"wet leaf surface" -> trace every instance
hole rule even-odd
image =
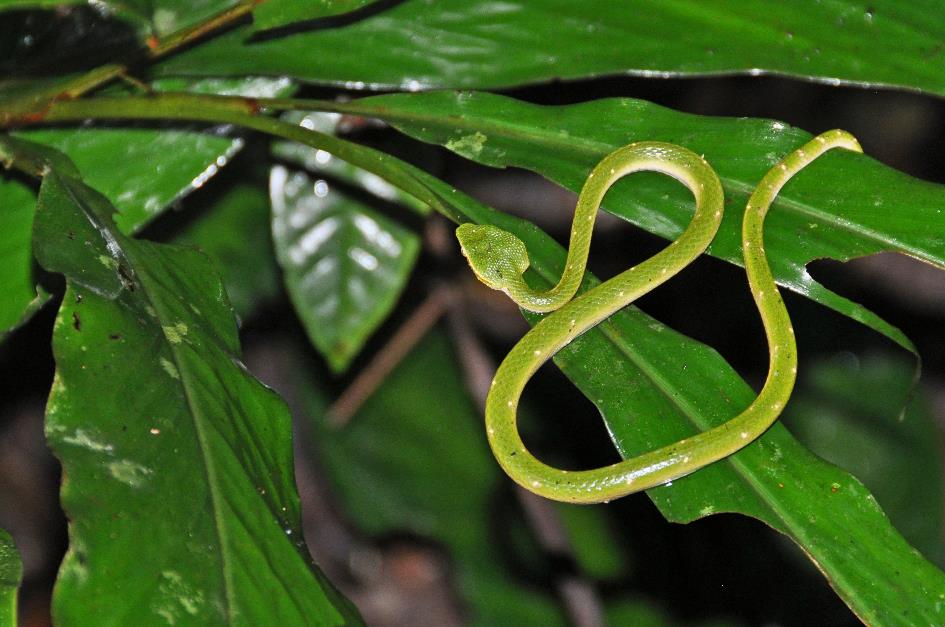
[[[515,0],[503,3],[486,0],[406,0],[359,21],[333,29],[317,29],[267,41],[250,41],[251,27],[241,28],[165,62],[158,71],[171,75],[289,75],[301,80],[342,85],[357,89],[496,88],[551,80],[631,73],[646,76],[773,73],[810,78],[834,84],[893,85],[945,95],[945,65],[941,61],[945,24],[928,16],[942,12],[937,0],[904,3],[885,0],[868,5],[850,0],[827,2],[808,0],[775,5],[759,1],[729,0],[708,4],[694,0],[667,3],[644,0],[623,3],[617,12],[608,0],[575,3],[570,0]]]
[[[419,251],[419,236],[363,204],[334,189],[324,180],[310,178],[307,174],[277,166],[271,171],[270,188],[273,214],[272,231],[279,262],[283,269],[286,285],[296,310],[316,348],[325,356],[334,371],[343,371],[357,354],[367,339],[392,309],[410,274]]]

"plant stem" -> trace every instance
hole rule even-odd
[[[455,222],[465,221],[459,212],[451,208],[441,195],[423,181],[430,176],[418,168],[380,151],[263,115],[260,106],[263,101],[251,98],[180,93],[165,93],[130,97],[105,97],[53,102],[40,120],[30,120],[29,123],[70,122],[92,119],[133,120],[182,120],[235,125],[322,149],[345,161],[375,174],[403,190]]]

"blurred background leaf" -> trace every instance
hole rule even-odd
[[[0,180],[0,341],[8,331],[24,321],[37,306],[46,300],[38,294],[33,269],[31,234],[35,196],[28,186],[13,180]]]
[[[194,245],[210,257],[221,277],[230,302],[239,318],[246,319],[256,312],[261,305],[276,298],[281,293],[279,272],[270,234],[270,209],[269,198],[263,190],[250,184],[238,183],[229,187],[197,216],[175,240],[180,243]]]
[[[323,179],[314,180],[304,173],[276,165],[270,175],[270,193],[273,215],[272,231],[278,260],[283,269],[288,291],[312,341],[336,372],[343,371],[357,354],[368,337],[384,319],[394,305],[410,274],[419,250],[419,239],[417,235],[332,187]]]
[[[941,443],[924,386],[913,389],[915,372],[913,364],[879,354],[861,358],[846,352],[829,361],[812,365],[804,376],[806,384],[793,399],[783,418],[791,431],[816,454],[854,474],[871,490],[897,528],[909,542],[940,567],[945,564],[945,501]]]

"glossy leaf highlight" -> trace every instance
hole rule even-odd
[[[859,2],[806,0],[774,4],[759,1],[725,0],[720,2],[636,0],[622,3],[618,11],[609,0],[514,0],[500,3],[487,0],[406,0],[365,19],[333,29],[318,29],[268,41],[247,41],[251,27],[239,29],[163,63],[160,72],[173,75],[288,75],[303,80],[367,89],[495,88],[553,80],[619,74],[666,76],[746,73],[750,74],[777,73],[839,84],[900,86],[945,95],[945,66],[940,61],[945,23],[928,17],[942,13],[937,0]]]
[[[356,355],[367,339],[393,307],[408,278],[419,251],[419,236],[333,188],[324,179],[314,180],[304,173],[277,166],[271,171],[270,188],[273,214],[272,231],[279,262],[283,269],[290,297],[314,344],[335,371],[343,371]]]

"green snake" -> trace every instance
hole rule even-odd
[[[797,371],[796,346],[791,322],[771,273],[763,247],[763,220],[777,193],[791,177],[826,151],[836,147],[862,153],[856,138],[844,131],[832,130],[818,136],[780,161],[764,176],[747,203],[743,218],[742,251],[750,289],[763,323],[769,350],[769,369],[764,386],[749,407],[725,423],[672,444],[608,466],[589,470],[567,471],[543,464],[525,448],[517,428],[517,406],[524,388],[534,373],[563,347],[622,308],[675,275],[705,251],[719,228],[723,210],[723,191],[719,178],[704,158],[681,146],[659,142],[632,143],[607,155],[590,173],[577,200],[565,269],[559,282],[546,292],[530,288],[522,276],[530,262],[524,243],[512,234],[491,225],[461,224],[456,232],[464,253],[477,278],[488,286],[505,292],[522,308],[537,312],[554,312],[540,320],[511,350],[497,370],[486,403],[486,428],[490,445],[503,470],[522,487],[550,499],[578,503],[603,502],[670,482],[735,453],[765,432],[777,419],[791,395]],[[619,179],[638,170],[665,173],[689,187],[697,204],[692,220],[682,234],[659,253],[575,298],[584,275],[596,214],[606,192]]]

